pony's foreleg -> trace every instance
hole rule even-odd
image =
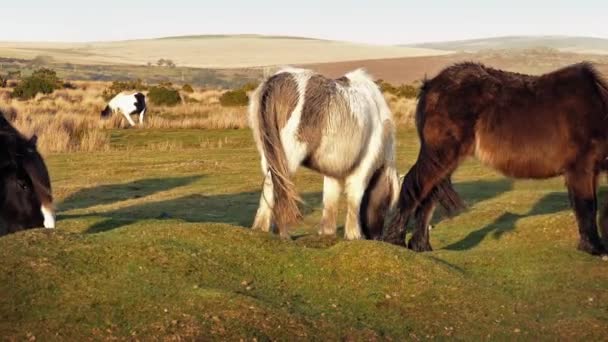
[[[129,116],[131,115],[121,110],[121,112],[126,119],[129,123],[131,127],[135,126],[135,124],[131,117]]]
[[[345,239],[350,240],[354,240],[361,239],[363,236],[362,230],[360,224],[360,209],[366,186],[369,182],[370,175],[366,172],[360,172],[349,176],[346,180],[347,213],[346,215],[345,230]]]
[[[324,177],[323,198],[323,214],[321,224],[319,230],[319,235],[335,235],[337,226],[336,220],[338,212],[339,197],[341,193],[342,187],[341,181],[330,177]]]
[[[581,166],[581,170],[571,170],[566,175],[566,181],[569,193],[570,201],[574,209],[579,229],[580,239],[578,249],[593,255],[599,255],[606,252],[602,244],[599,236],[596,222],[597,208],[596,188],[597,186],[597,175],[588,171]]]
[[[272,219],[272,209],[274,205],[274,200],[273,185],[271,177],[269,173],[265,177],[261,196],[258,209],[253,224],[252,229],[257,230],[261,230],[266,232],[270,231]]]
[[[430,159],[426,152],[422,150],[418,159],[407,174],[402,184],[398,207],[398,212],[393,218],[383,238],[383,241],[402,246],[405,246],[406,226],[409,220],[410,216],[437,187],[444,187],[446,180],[456,168],[459,161],[457,152],[452,146],[446,145],[443,152],[436,155],[442,155],[444,159],[437,163],[433,163]],[[457,195],[453,193],[451,198],[456,199]]]
[[[429,227],[436,205],[436,201],[432,195],[422,201],[416,211],[415,218],[416,220],[412,237],[408,243],[408,248],[416,252],[433,251],[430,242]]]
[[[145,106],[141,112],[140,111],[139,118],[139,124],[142,125],[143,125],[145,112],[146,112],[146,108]]]

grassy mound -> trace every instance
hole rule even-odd
[[[326,340],[423,339],[432,338],[483,339],[600,340],[608,338],[608,262],[576,251],[577,233],[561,180],[517,182],[502,178],[473,161],[465,164],[455,176],[456,188],[472,208],[449,221],[436,216],[431,237],[435,252],[419,254],[379,242],[365,241],[347,242],[339,238],[321,238],[315,234],[321,211],[321,177],[305,170],[295,179],[306,201],[304,222],[291,231],[296,240],[288,242],[249,229],[259,198],[260,175],[257,156],[248,131],[205,131],[207,145],[201,146],[200,130],[160,131],[131,130],[112,133],[114,150],[97,153],[65,153],[48,156],[59,208],[57,231],[32,230],[0,238],[2,261],[0,268],[0,331],[5,338],[20,340],[35,337],[43,340],[189,338],[208,340]],[[402,173],[414,159],[417,147],[413,130],[400,134],[399,160]],[[179,140],[180,150],[158,151],[147,147]]]

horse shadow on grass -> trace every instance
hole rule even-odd
[[[80,190],[69,196],[59,205],[61,210],[65,210],[84,209],[99,205],[105,205],[127,200],[146,197],[154,194],[189,185],[205,177],[201,175],[192,176],[164,178],[158,178],[142,179],[127,183],[103,185]]]
[[[565,192],[553,192],[546,195],[539,200],[535,204],[530,210],[523,214],[515,214],[510,212],[506,212],[497,218],[491,223],[477,230],[470,233],[464,238],[445,247],[443,249],[459,251],[472,249],[478,245],[490,234],[494,239],[500,239],[504,234],[514,230],[518,220],[528,217],[539,215],[555,214],[562,211],[571,209],[568,194],[569,193]],[[598,200],[604,198],[606,194],[605,188],[601,188],[598,192]]]
[[[252,191],[232,194],[218,194],[212,195],[192,194],[178,198],[138,204],[106,212],[98,212],[79,215],[62,215],[62,219],[89,217],[103,217],[101,221],[94,224],[87,229],[85,233],[100,233],[120,228],[140,221],[151,220],[163,220],[174,219],[186,222],[201,223],[222,223],[247,227],[251,225],[259,204],[260,196],[260,191]],[[322,194],[317,192],[303,194],[302,199],[308,204],[301,209],[304,215],[311,213],[315,207],[320,207],[322,200]],[[88,189],[83,192],[96,192],[96,189]]]

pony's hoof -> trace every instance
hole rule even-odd
[[[579,250],[587,253],[593,255],[604,255],[608,253],[606,249],[600,244],[595,244],[585,240],[581,240],[579,243],[578,248]]]
[[[429,252],[433,250],[432,247],[428,241],[416,241],[412,240],[410,240],[407,247],[411,250],[417,252]]]
[[[382,238],[382,241],[387,243],[402,247],[406,247],[405,239],[404,235],[403,237],[399,236],[386,236]]]

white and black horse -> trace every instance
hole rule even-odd
[[[345,229],[345,239],[380,238],[386,213],[395,205],[399,186],[394,153],[394,126],[392,116],[383,96],[375,83],[363,70],[356,70],[336,80],[326,78],[309,70],[288,68],[280,71],[263,82],[251,96],[249,112],[250,124],[261,158],[262,172],[265,178],[259,208],[252,228],[269,232],[273,222],[277,225],[281,237],[288,238],[287,225],[296,222],[301,216],[298,207],[299,196],[291,179],[299,166],[303,165],[324,175],[323,202],[324,206],[320,234],[335,234],[339,197],[344,186],[348,202]]]
[[[36,147],[37,140],[36,136],[26,140],[5,118],[0,112],[0,217],[4,222],[8,233],[30,228],[38,227],[55,228],[55,217],[50,179],[47,168]]]
[[[134,114],[139,114],[139,124],[142,125],[144,120],[144,115],[147,109],[145,95],[139,92],[135,93],[120,93],[110,100],[106,107],[101,113],[101,118],[107,118],[116,112],[120,112],[124,116],[131,126],[135,126],[135,124],[131,117]]]

